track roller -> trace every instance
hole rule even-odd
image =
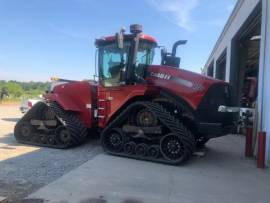
[[[157,158],[160,156],[160,147],[157,145],[152,145],[148,148],[148,152],[147,152],[149,157],[152,158],[156,159]]]
[[[137,145],[135,151],[136,151],[136,155],[141,156],[143,157],[147,155],[148,147],[145,143],[141,143]]]
[[[136,143],[134,142],[128,142],[124,144],[124,153],[129,154],[131,154],[135,153],[136,145]]]

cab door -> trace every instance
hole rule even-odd
[[[114,114],[122,107],[126,104],[128,100],[136,96],[144,95],[147,87],[147,85],[143,83],[144,79],[144,75],[147,65],[152,63],[153,53],[153,45],[148,43],[144,44],[140,44],[137,54],[136,63],[133,68],[134,68],[134,74],[135,80],[133,84],[125,84],[121,76],[123,72],[125,72],[127,67],[129,54],[130,54],[130,42],[125,42],[124,47],[119,49],[114,43],[106,44],[99,48],[99,72],[100,84],[98,90],[98,105],[99,127],[103,128]]]
[[[122,101],[125,101],[127,96],[130,92],[128,86],[124,86],[121,82],[121,72],[125,70],[125,67],[127,62],[127,58],[128,48],[119,49],[113,44],[109,44],[99,50],[99,70],[100,84],[98,88],[98,109],[99,127],[103,128],[106,124],[114,112],[122,105]]]

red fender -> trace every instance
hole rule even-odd
[[[64,94],[53,93],[49,93],[45,95],[45,99],[49,99],[48,100],[57,102],[64,110],[69,111],[80,112],[81,110],[73,101],[73,99],[68,96]]]

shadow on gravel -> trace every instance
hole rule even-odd
[[[12,149],[17,146],[21,146],[23,144],[18,143],[15,139],[13,135],[13,133],[10,133],[4,136],[0,137],[0,144],[4,144],[7,146],[1,146],[0,149],[2,148],[3,149]]]
[[[11,122],[17,122],[21,119],[19,118],[3,118],[0,120]]]

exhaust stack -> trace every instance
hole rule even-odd
[[[175,57],[176,55],[177,48],[179,45],[183,45],[187,43],[187,40],[178,40],[180,41],[176,41],[173,46],[172,51],[172,56]]]
[[[176,54],[177,48],[179,45],[183,45],[187,43],[187,40],[180,40],[175,42],[172,49],[172,53],[168,53],[166,49],[164,47],[161,51],[161,65],[165,65],[169,66],[178,67],[180,66],[180,62],[181,58],[180,57],[176,57]]]

